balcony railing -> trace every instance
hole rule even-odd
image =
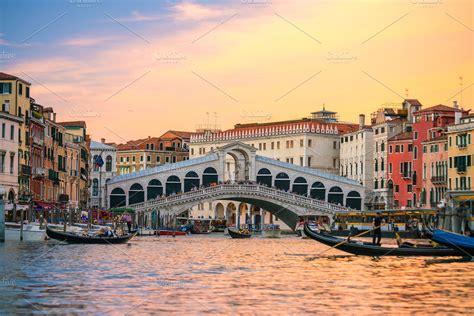
[[[413,175],[413,172],[403,172],[402,175],[403,178],[406,179],[411,179]]]
[[[467,170],[467,166],[465,165],[458,165],[457,168],[457,173],[465,173]]]
[[[46,173],[46,169],[42,167],[33,167],[32,170],[32,174],[33,176],[38,178],[39,177],[45,177],[47,172]]]
[[[32,137],[32,143],[39,146],[43,146],[44,142],[43,139],[42,139],[38,137]]]
[[[447,177],[443,175],[439,176],[432,176],[431,178],[431,182],[435,184],[440,184],[444,183],[444,185],[447,181]]]

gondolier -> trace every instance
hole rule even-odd
[[[379,245],[381,244],[381,240],[382,234],[381,228],[383,220],[380,212],[377,212],[377,214],[373,221],[373,244],[375,245]]]

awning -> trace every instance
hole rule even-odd
[[[453,196],[453,198],[454,200],[463,201],[473,200],[474,202],[474,194],[470,195],[465,195]]]

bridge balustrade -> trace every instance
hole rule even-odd
[[[296,194],[256,184],[221,184],[211,187],[207,187],[205,188],[169,196],[158,198],[141,203],[130,205],[136,209],[141,210],[147,209],[163,205],[172,204],[181,204],[178,202],[187,203],[196,200],[201,200],[202,196],[209,197],[219,196],[218,195],[223,192],[243,192],[247,193],[251,192],[256,194],[261,193],[267,194],[276,199],[285,202],[290,200],[298,204],[303,207],[308,207],[308,206],[320,208],[332,211],[333,212],[345,212],[351,210],[346,207],[332,204],[327,202]]]

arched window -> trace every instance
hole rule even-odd
[[[207,187],[214,183],[217,183],[218,181],[218,177],[216,169],[212,167],[209,167],[204,170],[202,178],[203,178],[202,181],[203,186]]]
[[[356,191],[351,191],[347,194],[346,201],[346,206],[351,208],[353,209],[360,210],[361,208],[362,200],[360,194]]]
[[[97,178],[94,178],[92,184],[92,195],[94,196],[98,196],[99,192],[99,182]]]
[[[190,191],[194,188],[198,188],[199,186],[200,179],[197,173],[193,171],[189,171],[185,176],[184,183],[184,192],[186,192]]]
[[[288,191],[290,187],[290,181],[289,177],[286,173],[280,172],[282,173],[278,173],[275,178],[275,187],[281,190]]]
[[[269,187],[273,186],[272,185],[272,177],[271,173],[268,169],[264,168],[263,168],[259,170],[257,174],[257,183],[265,185]]]
[[[134,204],[140,203],[144,202],[144,192],[143,188],[140,184],[136,183],[130,187],[129,192],[128,203],[129,205]]]
[[[166,195],[176,194],[182,191],[181,186],[180,178],[174,175],[173,176],[169,176],[166,182]]]
[[[306,179],[302,177],[299,177],[295,179],[293,183],[292,190],[293,192],[298,194],[307,196],[308,186]]]
[[[310,197],[315,199],[322,200],[324,201],[326,198],[326,190],[324,184],[321,182],[314,182],[312,185],[310,192]]]
[[[159,180],[155,179],[154,179],[150,181],[147,186],[147,200],[156,199],[154,198],[160,197],[163,193],[163,189],[162,184]]]
[[[112,158],[109,154],[106,158],[106,172],[111,172],[112,170]]]
[[[341,188],[337,186],[333,186],[335,187],[330,188],[328,195],[328,202],[331,203],[343,205],[343,192]]]
[[[110,196],[110,207],[113,208],[118,207],[122,207],[126,205],[126,195],[123,189],[120,188],[116,188],[112,190]]]

